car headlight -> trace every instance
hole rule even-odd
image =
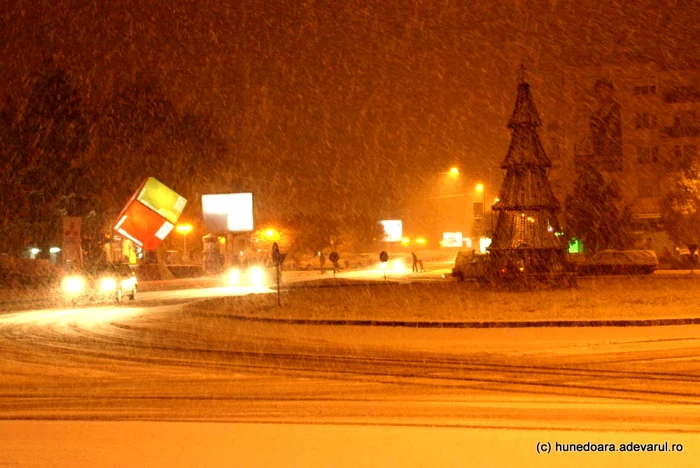
[[[230,270],[225,274],[224,279],[225,283],[232,286],[236,286],[239,285],[240,281],[240,270],[234,268]]]
[[[110,277],[106,277],[108,278],[102,278],[99,283],[99,288],[100,292],[108,292],[113,291],[117,289],[117,283],[115,279]]]
[[[248,276],[251,286],[262,286],[265,281],[265,274],[264,270],[260,267],[253,267],[248,270]]]
[[[62,289],[65,293],[72,294],[77,294],[82,292],[85,288],[85,281],[82,277],[78,276],[71,276],[63,279],[62,284]]]

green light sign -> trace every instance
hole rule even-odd
[[[574,238],[570,240],[568,252],[571,253],[582,253],[583,251],[583,245],[581,241],[577,239]]]

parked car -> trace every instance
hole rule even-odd
[[[343,254],[341,252],[340,257],[340,264],[345,266],[345,268],[362,268],[371,266],[378,262],[378,257],[374,257],[369,254],[364,253],[360,254],[347,253]]]
[[[657,269],[659,262],[656,253],[652,250],[604,250],[595,254],[584,263],[578,266],[578,272],[582,274],[606,274],[610,275],[631,274],[651,274]]]
[[[452,276],[462,281],[469,279],[483,284],[491,282],[507,274],[511,270],[506,270],[505,266],[498,265],[492,260],[488,254],[475,254],[470,251],[459,251],[455,261],[455,266],[452,270]]]
[[[469,252],[460,252],[455,261],[455,266],[452,271],[452,275],[463,281],[470,280],[484,285],[489,284],[501,287],[518,287],[523,285],[548,284],[558,284],[576,287],[575,270],[570,259],[565,258],[563,263],[544,264],[540,263],[529,263],[525,255],[514,255],[508,258],[496,259],[488,254],[473,254]]]
[[[379,262],[378,258],[366,253],[355,254],[355,253],[339,252],[339,268],[343,269],[356,268],[363,268],[373,266]],[[285,268],[291,270],[301,270],[312,271],[321,269],[320,257],[317,253],[313,255],[297,255],[287,259]],[[333,270],[333,265],[330,256],[332,252],[325,252],[326,261],[323,267],[327,270]]]
[[[131,300],[135,300],[138,287],[138,280],[128,264],[117,264],[101,263],[85,267],[81,270],[67,272],[61,283],[61,289],[64,297],[74,303],[84,300],[91,301],[113,301],[120,304],[126,295]]]
[[[283,267],[284,270],[302,270],[311,271],[320,269],[320,261],[318,253],[312,254],[295,252],[288,255],[284,262]],[[326,264],[330,263],[328,260]]]
[[[700,252],[695,252],[692,256],[688,249],[679,249],[677,257],[663,256],[659,257],[659,269],[687,270],[696,269],[700,266]]]
[[[463,282],[467,276],[467,273],[473,254],[471,251],[459,251],[455,259],[455,265],[452,269],[451,275]]]

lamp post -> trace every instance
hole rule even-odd
[[[447,199],[459,197],[465,197],[467,201],[467,208],[469,201],[473,202],[472,205],[475,210],[473,217],[475,224],[477,219],[481,219],[482,225],[480,229],[482,235],[486,235],[487,227],[485,221],[485,185],[479,182],[474,188],[475,191],[481,194],[482,212],[481,216],[477,216],[476,208],[477,202],[474,197],[473,192],[469,192],[466,188],[466,178],[479,180],[481,175],[470,172],[463,172],[457,166],[453,166],[445,171],[441,172],[444,181],[450,180],[453,182],[449,185],[453,192],[458,188],[460,193],[441,194],[429,197],[430,200],[443,199]],[[469,211],[465,210],[466,217],[465,222],[468,226]],[[443,185],[442,188],[448,187]]]
[[[481,217],[482,221],[482,227],[483,235],[486,236],[487,232],[485,220],[485,188],[483,184],[482,183],[478,183],[475,188],[476,192],[481,193],[482,211]]]
[[[187,252],[187,244],[186,242],[187,234],[192,231],[192,226],[188,224],[182,224],[176,226],[176,231],[183,235],[183,261],[188,261]]]

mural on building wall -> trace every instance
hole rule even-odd
[[[614,99],[613,95],[614,89],[611,82],[601,79],[596,82],[594,88],[595,96],[599,106],[590,116],[590,135],[593,155],[600,169],[607,172],[621,171],[623,167],[622,160],[622,133],[621,110],[620,106]]]

